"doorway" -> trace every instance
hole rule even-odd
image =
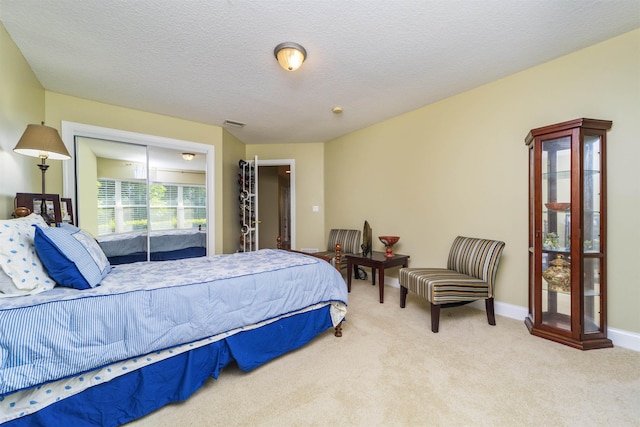
[[[288,166],[259,166],[259,177],[260,181],[258,195],[260,219],[260,242],[259,249],[272,248],[277,248],[277,238],[281,236],[282,248],[287,249],[291,249],[291,226],[290,179],[290,172]]]
[[[295,249],[295,160],[291,159],[277,160],[265,160],[257,159],[258,171],[257,175],[259,180],[258,191],[259,232],[258,249],[277,248],[277,236],[282,237],[282,247],[286,249]]]

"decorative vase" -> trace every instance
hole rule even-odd
[[[549,285],[549,290],[557,292],[569,292],[571,285],[571,266],[569,262],[565,260],[563,255],[558,254],[556,259],[550,262],[551,265],[543,271],[542,275]]]
[[[28,216],[31,212],[27,207],[16,207],[14,211],[14,215],[19,218]]]
[[[386,249],[385,257],[392,258],[394,255],[392,251],[392,249],[393,245],[397,243],[401,237],[397,236],[379,236],[379,240],[385,245]]]

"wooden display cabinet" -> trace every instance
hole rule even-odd
[[[611,121],[582,118],[531,130],[525,140],[529,150],[529,308],[525,323],[531,334],[584,350],[613,346],[607,337],[606,262],[606,132],[613,126]]]

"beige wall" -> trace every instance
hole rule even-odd
[[[326,246],[326,238],[324,227],[324,168],[324,143],[308,143],[303,144],[252,144],[246,146],[246,158],[253,158],[256,154],[260,160],[295,159],[295,192],[296,204],[295,208],[296,222],[296,249],[303,248],[322,248]],[[316,213],[312,212],[312,206],[320,206],[320,211]]]
[[[240,235],[240,229],[238,212],[239,210],[239,193],[238,186],[239,160],[246,158],[245,148],[245,144],[225,130],[223,133],[224,143],[223,160],[223,176],[224,180],[223,197],[223,227],[222,231],[223,237],[223,253],[234,253],[239,249],[240,245],[239,239]]]
[[[77,146],[77,156],[82,159],[81,167],[76,170],[78,178],[76,181],[76,189],[78,196],[76,201],[77,211],[82,218],[81,224],[76,218],[76,225],[80,225],[86,231],[97,237],[99,233],[99,229],[98,212],[96,208],[98,195],[97,181],[98,175],[98,160],[93,152],[87,144],[85,138],[79,138]]]
[[[206,185],[206,172],[170,169],[158,169],[151,166],[150,175],[151,182],[159,182],[169,184],[200,185]],[[135,173],[136,167],[146,168],[145,163],[133,164],[131,162],[106,158],[97,158],[97,174],[96,178],[110,178],[126,180],[136,179]]]
[[[616,38],[367,128],[326,143],[325,168],[326,228],[369,222],[373,230],[375,250],[383,249],[376,237],[384,233],[402,236],[396,251],[411,255],[410,266],[444,266],[451,241],[458,234],[505,240],[506,246],[498,278],[496,301],[527,307],[528,155],[524,139],[530,129],[582,117],[613,120],[613,128],[608,134],[608,326],[628,331],[640,332],[637,304],[640,299],[640,275],[635,267],[640,257],[640,229],[635,226],[640,208],[640,182],[637,161],[640,156],[640,29]]]
[[[201,143],[215,146],[215,174],[214,179],[216,212],[215,213],[215,253],[220,253],[223,247],[222,226],[223,222],[222,207],[223,182],[222,151],[223,140],[222,135],[222,128],[195,122],[140,111],[101,103],[47,91],[45,95],[46,115],[48,123],[60,131],[61,121],[67,121],[175,139]],[[55,178],[60,184],[60,193],[62,188],[62,170],[60,166],[55,172]]]
[[[4,219],[10,216],[14,208],[14,199],[17,192],[37,193],[41,192],[41,173],[37,166],[39,159],[17,154],[12,151],[26,128],[27,124],[38,124],[45,119],[45,92],[26,61],[0,22],[0,218]],[[56,193],[57,188],[53,185],[48,185],[46,189],[48,193]],[[61,161],[51,160],[47,162],[55,168]],[[53,180],[49,179],[47,184]]]

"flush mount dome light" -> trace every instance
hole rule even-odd
[[[190,153],[186,152],[181,154],[184,160],[191,161],[195,157],[195,153]]]
[[[274,50],[274,54],[282,68],[288,71],[295,71],[300,67],[306,58],[307,53],[304,47],[296,43],[290,42],[283,42],[276,46]]]

